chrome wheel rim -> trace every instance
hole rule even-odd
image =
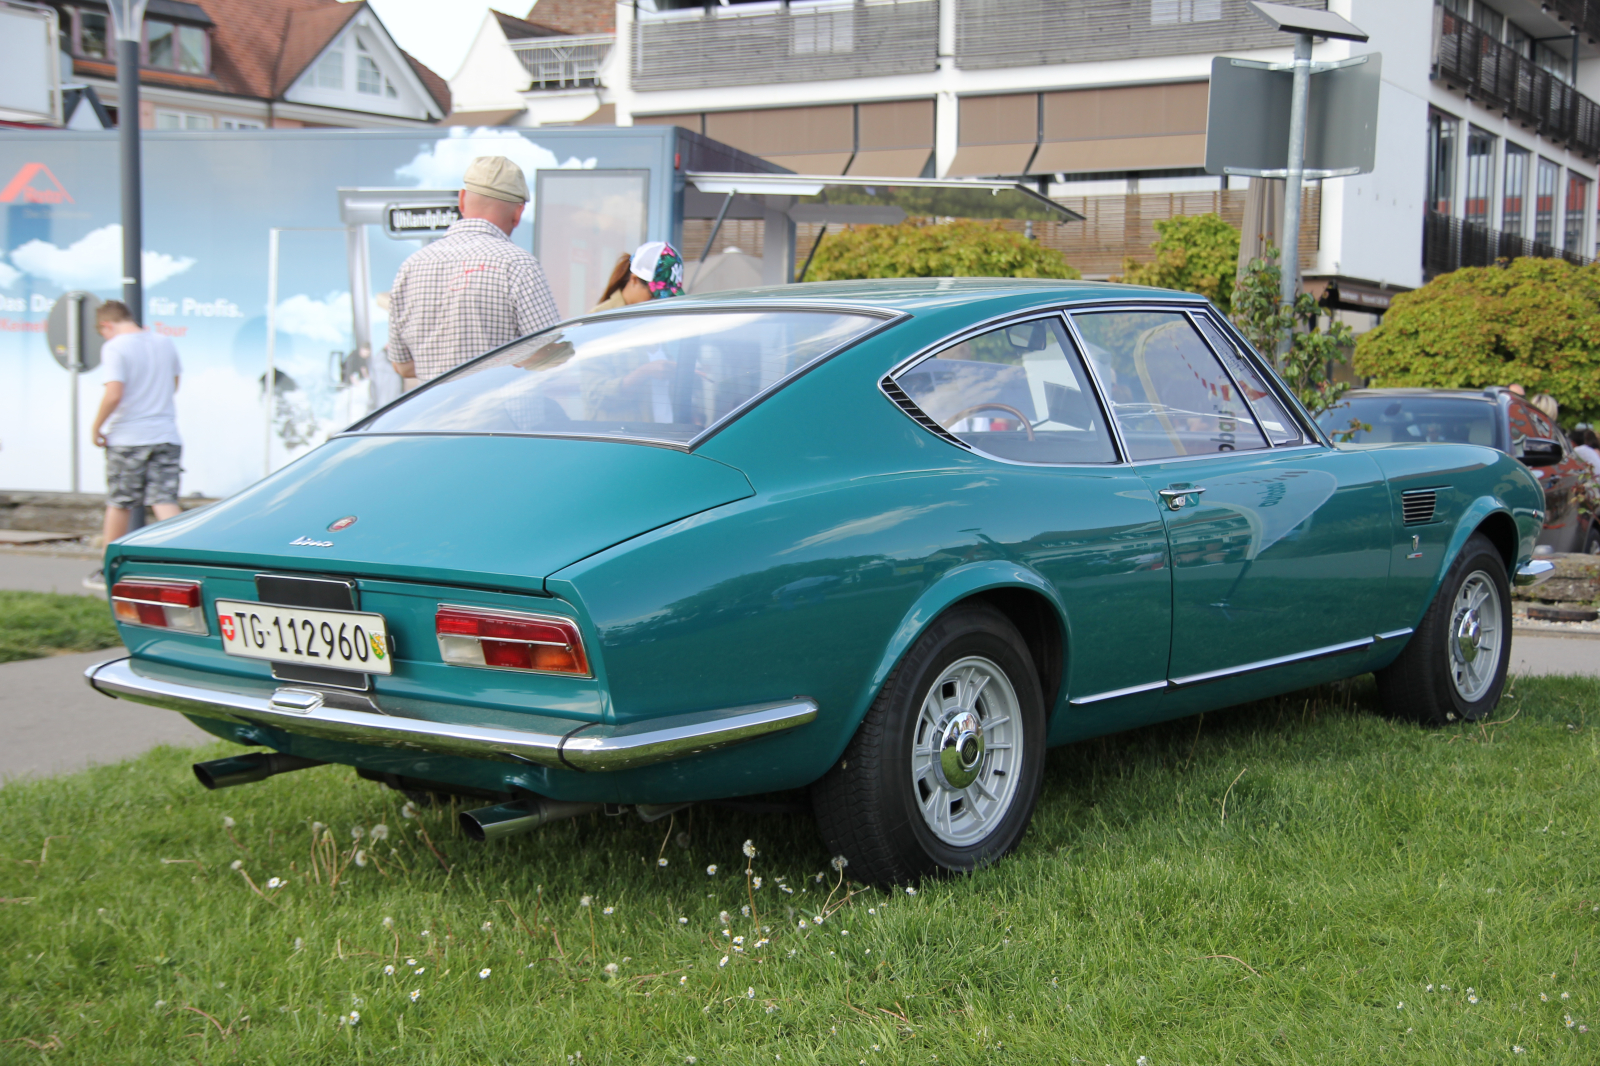
[[[1449,640],[1451,677],[1458,695],[1468,703],[1477,702],[1486,694],[1494,682],[1498,669],[1502,636],[1502,616],[1500,594],[1491,577],[1483,571],[1475,571],[1465,579],[1458,591],[1452,611]]]
[[[971,655],[949,665],[932,684],[921,702],[912,740],[912,796],[928,829],[944,843],[960,847],[971,846],[985,839],[1008,813],[1018,791],[1023,743],[1018,696],[1004,671],[989,659]]]

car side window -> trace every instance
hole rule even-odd
[[[1139,310],[1076,313],[1072,317],[1085,342],[1088,357],[1107,395],[1131,459],[1136,461],[1266,448],[1267,443],[1233,382],[1186,316],[1179,312]]]
[[[894,382],[929,417],[972,448],[999,458],[1026,463],[1063,464],[1116,462],[1116,453],[1108,426],[1085,369],[1058,317],[1010,324],[973,337],[917,363],[895,376]]]
[[[1270,389],[1257,369],[1226,333],[1208,316],[1197,316],[1201,331],[1231,372],[1254,412],[1261,428],[1273,445],[1282,446],[1308,443],[1304,433]]]

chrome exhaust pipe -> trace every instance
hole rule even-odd
[[[568,802],[539,797],[530,798],[464,812],[459,815],[459,823],[466,836],[475,841],[484,842],[532,830],[551,822],[575,817],[600,810],[602,805],[597,803]]]
[[[193,770],[200,783],[209,790],[236,786],[261,780],[282,773],[323,765],[322,761],[275,752],[247,754],[193,764]]]

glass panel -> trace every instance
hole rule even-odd
[[[103,58],[107,57],[107,16],[103,14],[80,10],[78,14],[80,31],[79,38],[79,49],[81,54],[87,57]]]
[[[212,116],[196,114],[184,114],[183,119],[183,125],[185,129],[212,129]]]
[[[1464,206],[1464,217],[1466,221],[1483,225],[1488,225],[1492,191],[1493,169],[1496,137],[1489,133],[1476,127],[1469,127],[1467,142],[1467,157]]]
[[[360,430],[378,433],[517,433],[635,438],[683,444],[732,415],[753,398],[879,324],[882,319],[860,314],[795,311],[759,312],[637,313],[557,326],[460,367],[373,417]],[[819,420],[831,417],[825,408],[814,413]]]
[[[896,382],[925,413],[969,445],[988,454],[1010,460],[1033,463],[1114,463],[1115,449],[1088,376],[1059,319],[1044,319],[1009,325],[970,339],[914,365],[896,378]]]
[[[1520,237],[1525,231],[1526,198],[1531,154],[1527,149],[1507,143],[1505,159],[1501,230],[1508,234]]]
[[[1568,251],[1587,254],[1583,246],[1583,240],[1587,222],[1587,209],[1590,183],[1588,179],[1569,171],[1566,202],[1565,206],[1564,241],[1563,247]]]
[[[1075,314],[1074,321],[1087,343],[1087,355],[1108,397],[1132,460],[1155,459],[1265,448],[1265,441],[1227,375],[1184,315],[1176,312],[1120,311]]]
[[[175,65],[174,43],[175,27],[172,23],[147,18],[145,22],[147,46],[147,65],[159,68],[172,69]]]
[[[1269,388],[1256,367],[1221,328],[1207,316],[1198,316],[1202,332],[1221,356],[1225,364],[1247,399],[1268,439],[1279,446],[1307,443],[1303,432]]]
[[[536,177],[535,217],[536,231],[535,253],[545,268],[555,301],[564,317],[573,317],[585,312],[597,302],[619,256],[634,252],[646,237],[649,174],[643,171],[568,170],[538,170]]]
[[[327,52],[318,62],[315,72],[315,86],[321,88],[344,89],[344,54],[341,49]]]
[[[1554,163],[1541,157],[1538,161],[1537,183],[1535,203],[1534,241],[1549,245],[1554,243],[1554,213],[1559,177],[1559,167]]]
[[[1472,21],[1483,30],[1490,39],[1499,41],[1504,25],[1504,17],[1498,12],[1485,6],[1482,2],[1473,3]]]
[[[357,90],[363,94],[380,95],[382,91],[382,76],[377,64],[370,56],[362,54],[357,57]]]
[[[183,115],[177,112],[157,111],[155,129],[183,129]]]
[[[1358,443],[1437,442],[1468,443],[1497,448],[1494,429],[1496,405],[1491,401],[1467,397],[1393,396],[1347,397],[1317,417],[1318,424],[1336,441]]]
[[[203,28],[190,26],[179,26],[177,32],[178,54],[177,66],[179,70],[194,73],[203,73],[207,70],[206,55],[206,34]]]
[[[1444,215],[1454,214],[1456,144],[1459,126],[1459,119],[1434,111],[1429,115],[1429,147],[1428,195],[1430,209]]]

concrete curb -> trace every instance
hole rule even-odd
[[[1600,631],[1573,630],[1559,625],[1533,622],[1515,623],[1513,629],[1513,636],[1521,635],[1589,640],[1600,640]]]

